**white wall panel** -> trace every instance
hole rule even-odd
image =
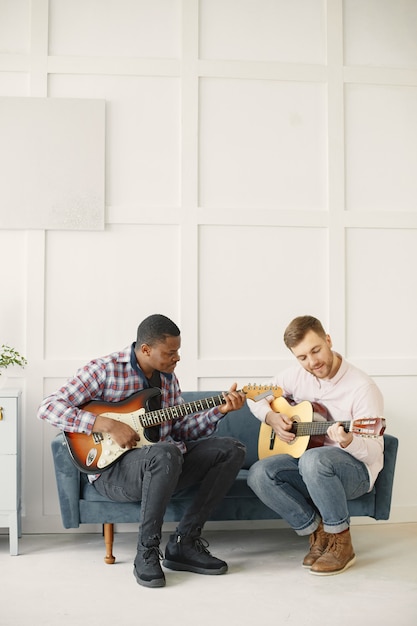
[[[347,298],[347,350],[349,357],[396,358],[415,358],[417,354],[417,335],[413,331],[417,317],[416,281],[417,275],[417,229],[404,230],[384,229],[348,229],[346,250],[347,258],[346,284]]]
[[[223,60],[274,61],[293,63],[325,63],[325,8],[322,0],[248,0],[200,0],[200,19],[201,27],[200,54],[202,58]]]
[[[0,337],[0,345],[5,344],[15,347],[21,354],[26,354],[25,327],[25,319],[24,312],[26,288],[26,265],[27,261],[26,250],[26,234],[22,232],[4,230],[0,229]],[[7,376],[10,370],[6,370],[1,374]]]
[[[344,0],[344,24],[345,64],[350,65],[405,68],[403,67],[417,68],[417,3],[413,0]]]
[[[415,211],[417,192],[417,86],[371,85],[356,85],[348,84],[346,88],[345,112],[346,118],[346,208],[350,210],[366,210]]]
[[[29,76],[28,74],[13,72],[0,72],[0,97],[7,96],[11,96],[15,97],[20,96],[29,96]]]
[[[324,210],[327,206],[327,159],[326,102],[324,85],[265,81],[202,79],[200,89],[200,204],[205,207],[247,208],[252,207],[283,209]]]
[[[326,315],[328,286],[327,277],[327,232],[323,229],[234,226],[226,227],[206,226],[200,228],[199,263],[199,279],[200,359],[272,359],[288,355],[282,340],[283,331],[288,321],[299,314],[310,313],[322,317]]]
[[[55,55],[65,55],[111,57],[175,58],[180,56],[181,12],[181,0],[105,0],[70,0],[50,0],[50,22],[49,53]]]
[[[407,376],[399,377],[388,376],[375,378],[384,395],[385,405],[385,414],[387,422],[387,432],[393,434],[399,438],[399,447],[394,486],[394,504],[391,521],[397,522],[402,520],[415,521],[415,510],[416,502],[414,497],[410,497],[410,489],[412,492],[417,472],[417,456],[413,451],[413,447],[417,438],[417,421],[415,417],[415,406],[411,399],[415,396],[416,384],[416,376]]]
[[[30,24],[31,0],[0,0],[0,54],[23,54],[30,52]]]
[[[47,270],[46,274],[45,349],[47,359],[65,359],[92,358],[124,347],[134,340],[138,323],[149,314],[161,311],[178,318],[179,268],[179,232],[176,226],[113,226],[96,236],[86,233],[49,233],[46,246]]]
[[[135,205],[136,213],[138,205],[147,207],[178,206],[180,201],[180,101],[179,80],[175,78],[73,75],[52,75],[49,82],[49,96],[55,98],[64,97],[71,93],[83,98],[105,98],[106,105],[106,205]]]

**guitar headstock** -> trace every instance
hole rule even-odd
[[[350,432],[366,437],[375,437],[383,435],[386,428],[386,422],[385,418],[381,417],[367,417],[351,421]]]
[[[251,399],[256,401],[269,396],[273,396],[276,398],[282,396],[283,390],[279,386],[275,385],[254,385],[250,384],[243,387],[242,391],[246,394],[247,398]]]

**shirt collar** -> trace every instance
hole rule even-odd
[[[130,363],[133,369],[146,384],[147,386],[147,380],[137,361],[136,355],[135,352],[135,348],[136,342],[133,342],[131,346],[130,359]]]
[[[130,363],[133,369],[139,376],[144,382],[146,387],[150,386],[149,385],[148,381],[145,375],[141,369],[137,361],[135,350],[136,342],[133,342],[131,346],[130,359]],[[171,381],[173,374],[166,373],[160,372],[161,380],[165,378]]]

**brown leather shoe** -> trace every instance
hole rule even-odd
[[[324,531],[323,525],[321,521],[316,530],[309,536],[310,546],[310,550],[304,558],[303,563],[302,562],[303,567],[310,568],[325,551],[328,545],[331,535]]]
[[[348,528],[347,530],[341,533],[331,534],[327,549],[322,556],[317,559],[310,569],[310,573],[317,575],[332,575],[341,573],[354,564],[356,559],[351,540],[350,532]]]

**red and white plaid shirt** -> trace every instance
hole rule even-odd
[[[134,352],[135,343],[120,352],[115,352],[103,357],[92,360],[82,368],[57,391],[44,399],[38,410],[38,418],[46,421],[64,431],[91,434],[96,415],[80,408],[82,406],[93,400],[108,402],[118,402],[124,400],[139,391],[149,387],[148,381],[136,363]],[[210,435],[215,430],[217,423],[223,416],[217,407],[185,416],[173,421],[167,421],[160,425],[160,441],[171,441],[179,447],[182,452],[186,451],[185,441],[195,440]],[[161,409],[184,403],[176,374],[165,374],[161,372]]]

